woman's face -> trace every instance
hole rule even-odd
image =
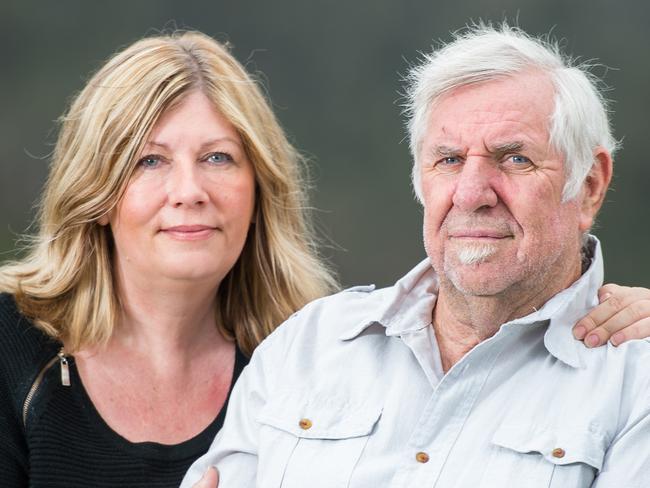
[[[189,94],[177,105],[165,112],[154,126],[141,155],[134,174],[122,199],[108,218],[115,242],[115,265],[121,281],[159,283],[165,280],[200,282],[216,287],[234,264],[242,251],[253,215],[255,203],[255,179],[253,167],[246,155],[240,136],[228,120],[218,112],[205,95],[197,91]]]

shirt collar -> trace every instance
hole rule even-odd
[[[592,259],[589,267],[576,282],[550,299],[538,310],[528,315],[504,324],[500,330],[506,330],[519,325],[526,325],[543,322],[549,323],[544,339],[545,348],[555,357],[570,366],[578,368],[584,366],[579,353],[579,348],[585,347],[580,342],[574,339],[570,331],[571,327],[592,308],[598,303],[596,292],[603,282],[603,261],[600,243],[595,236],[590,235],[585,248]],[[373,302],[369,304],[370,313],[357,324],[338,338],[344,340],[354,339],[370,326],[377,324],[385,327],[387,336],[394,336],[417,331],[431,325],[432,312],[437,296],[438,280],[428,258],[421,262],[393,286],[373,293],[370,298]]]
[[[544,338],[544,343],[547,350],[555,357],[570,366],[577,368],[585,367],[579,351],[584,348],[583,344],[574,338],[571,332],[573,325],[591,309],[598,304],[597,291],[602,284],[604,275],[604,269],[602,253],[600,243],[595,236],[589,235],[585,251],[590,259],[589,267],[572,285],[558,293],[549,300],[538,310],[526,316],[504,324],[503,329],[519,325],[524,325],[545,322],[549,323]]]
[[[370,298],[371,302],[368,307],[369,313],[357,324],[338,338],[342,340],[349,340],[355,338],[370,326],[377,324],[386,327],[386,336],[393,336],[422,329],[430,325],[438,287],[438,280],[428,258],[421,262],[391,287],[379,290],[373,293]]]

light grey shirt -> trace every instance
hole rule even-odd
[[[232,393],[225,424],[208,452],[191,467],[181,487],[190,487],[211,464],[220,470],[220,488],[282,488],[531,487],[575,487],[650,488],[650,344],[644,340],[589,350],[571,336],[571,326],[597,303],[596,292],[603,279],[602,255],[594,238],[594,257],[588,271],[573,285],[552,298],[538,312],[502,325],[494,336],[476,346],[444,375],[431,323],[432,311],[436,300],[437,278],[428,261],[422,262],[392,287],[376,291],[371,287],[358,287],[312,303],[290,318],[258,348]]]

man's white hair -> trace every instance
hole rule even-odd
[[[482,23],[470,26],[456,34],[453,41],[424,56],[421,64],[412,68],[407,78],[407,98],[405,110],[413,160],[412,181],[417,198],[422,202],[420,174],[421,164],[420,157],[421,145],[428,126],[430,112],[440,98],[456,88],[506,77],[533,69],[548,74],[555,88],[555,106],[549,121],[550,145],[564,156],[566,174],[567,178],[563,192],[564,202],[576,197],[594,162],[594,148],[602,146],[613,155],[618,146],[609,125],[607,102],[599,90],[600,80],[589,71],[593,65],[585,63],[577,64],[573,59],[562,54],[557,43],[530,36],[518,28],[509,26],[505,22],[497,27]]]

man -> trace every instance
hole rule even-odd
[[[428,258],[389,289],[356,288],[310,304],[291,318],[259,347],[233,393],[225,426],[207,455],[192,466],[183,486],[191,486],[211,464],[219,469],[222,488],[249,487],[574,487],[650,487],[650,398],[650,344],[644,341],[590,349],[574,339],[570,326],[597,302],[596,293],[604,272],[599,242],[587,233],[603,201],[611,176],[615,141],[610,132],[605,104],[590,76],[561,57],[554,47],[514,29],[478,26],[428,57],[412,74],[409,110],[414,186],[424,209],[424,243]]]

